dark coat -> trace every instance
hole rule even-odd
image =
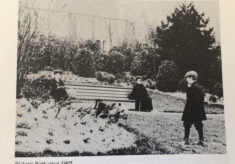
[[[147,97],[149,97],[148,93],[146,89],[143,84],[136,84],[133,88],[131,93],[130,95],[130,99],[138,100],[143,99]]]
[[[195,83],[193,83],[191,87],[187,87],[186,90],[186,98],[187,98],[184,110],[183,112],[182,121],[200,121],[208,119],[206,117],[204,106],[204,99],[205,95],[202,89],[199,84]]]
[[[133,88],[133,89],[129,97],[131,99],[136,100],[135,110],[141,109],[139,110],[141,111],[151,111],[153,108],[152,104],[152,100],[149,95],[146,89],[143,84],[136,84]]]
[[[54,78],[51,83],[51,90],[50,95],[54,98],[56,102],[63,100],[66,100],[68,97],[68,95],[65,89],[64,87],[63,89],[64,84],[62,80],[56,81]]]

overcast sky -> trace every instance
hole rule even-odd
[[[131,21],[138,22],[142,22],[144,21],[150,25],[155,26],[160,25],[160,21],[166,21],[166,16],[171,14],[174,10],[178,6],[185,2],[189,3],[189,1],[178,1],[172,0],[174,1],[144,0],[37,0],[35,6],[39,8],[50,9],[63,10],[72,12],[77,13],[82,13],[111,18],[118,18],[127,19]],[[214,33],[217,42],[220,42],[220,35],[219,12],[219,5],[218,1],[196,1],[192,3],[194,3],[195,7],[200,13],[204,12],[206,18],[209,17],[210,19],[208,26],[214,28]]]

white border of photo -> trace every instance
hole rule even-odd
[[[123,163],[133,163],[137,164],[144,163],[156,163],[160,162],[162,164],[172,163],[187,164],[206,164],[210,163],[217,164],[223,164],[227,163],[231,164],[235,162],[234,156],[235,154],[235,136],[233,132],[234,126],[234,119],[233,115],[235,114],[234,108],[235,104],[234,98],[235,88],[235,77],[234,52],[235,34],[234,30],[235,22],[234,20],[235,10],[234,11],[235,1],[231,0],[219,0],[220,8],[221,34],[222,60],[223,64],[223,79],[225,103],[225,115],[227,147],[228,155],[161,155],[127,156],[78,157],[70,158],[72,157],[56,158],[14,158],[15,146],[15,120],[16,88],[15,90],[16,82],[17,33],[18,0],[12,1],[0,1],[0,18],[1,22],[0,29],[0,73],[1,77],[0,86],[0,157],[0,163],[8,164],[9,163],[14,163],[18,161],[35,164],[35,161],[48,163],[51,162],[58,162],[62,164],[62,161],[72,161],[73,164],[77,163],[82,164],[96,163],[97,164],[112,163],[116,164]]]

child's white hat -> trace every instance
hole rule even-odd
[[[199,78],[198,77],[198,76],[197,72],[193,71],[190,71],[186,73],[184,77],[186,78],[191,76],[192,77],[195,79]]]

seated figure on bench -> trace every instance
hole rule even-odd
[[[62,80],[61,81],[61,77],[62,71],[60,70],[55,70],[54,73],[54,79],[52,81],[51,86],[51,90],[50,94],[52,97],[53,98],[54,98],[56,103],[62,101],[64,101],[68,99],[68,95],[64,87],[64,84]]]
[[[148,93],[145,87],[142,83],[142,79],[139,77],[136,78],[136,83],[130,95],[129,96],[130,99],[134,99],[135,101],[135,110],[138,111],[146,111],[150,112],[153,108],[152,106],[152,102],[151,98]]]

